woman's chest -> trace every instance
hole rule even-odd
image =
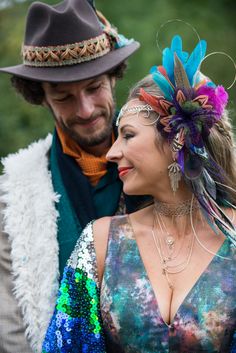
[[[106,334],[115,342],[125,348],[124,352],[157,352],[161,353],[172,352],[214,352],[228,352],[225,347],[229,347],[235,327],[236,319],[236,308],[235,299],[236,291],[234,270],[227,270],[217,261],[208,268],[190,291],[184,299],[181,292],[174,297],[172,303],[173,313],[169,326],[159,307],[170,310],[169,295],[164,293],[160,296],[162,304],[158,299],[140,258],[136,253],[127,252],[127,254],[118,258],[108,259],[101,290],[101,304],[102,316]]]

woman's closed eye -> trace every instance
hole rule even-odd
[[[123,138],[126,140],[128,140],[134,137],[134,133],[127,133],[129,132],[123,134]]]
[[[134,127],[129,124],[124,124],[126,125],[122,125],[119,130],[119,134],[120,138],[125,139],[123,140],[128,140],[134,137],[135,137],[136,133],[135,129],[134,128]]]

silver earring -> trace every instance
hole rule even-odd
[[[174,159],[174,162],[168,166],[169,176],[171,187],[174,193],[177,191],[179,184],[179,183],[181,179],[181,170],[179,165]]]
[[[169,175],[171,187],[174,193],[177,191],[182,174],[181,175],[181,170],[180,166],[177,162],[176,160],[178,152],[181,150],[184,144],[185,137],[184,136],[184,129],[181,129],[176,135],[173,140],[172,144],[172,148],[173,158],[174,162],[168,166]]]

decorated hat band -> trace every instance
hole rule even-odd
[[[62,0],[60,3],[51,5],[40,1],[33,1],[29,7],[26,19],[25,34],[21,50],[22,63],[17,65],[6,67],[1,67],[0,72],[4,72],[25,79],[42,82],[60,83],[65,82],[67,83],[80,81],[93,78],[103,74],[109,73],[122,64],[140,47],[139,43],[133,39],[126,38],[98,11],[96,9],[92,0]]]
[[[25,65],[37,67],[53,67],[57,66],[78,64],[79,63],[89,61],[102,56],[108,53],[111,49],[110,42],[106,33],[102,33],[102,34],[94,38],[80,42],[61,46],[45,46],[41,47],[37,46],[31,46],[23,45],[22,50],[23,62]]]

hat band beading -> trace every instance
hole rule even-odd
[[[26,65],[36,67],[51,67],[69,65],[78,64],[82,62],[86,62],[102,56],[108,53],[111,49],[110,41],[105,33],[91,39],[76,43],[59,46],[51,46],[47,47],[31,46],[23,45],[22,49],[23,63]]]

